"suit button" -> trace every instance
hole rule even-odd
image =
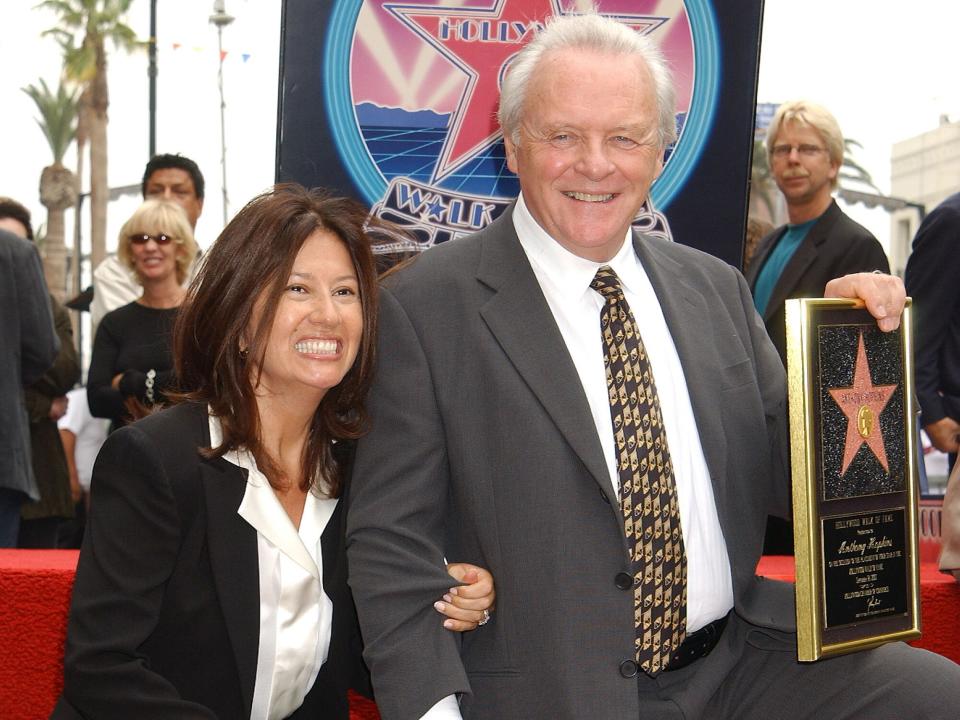
[[[636,662],[632,660],[625,660],[619,664],[619,670],[622,677],[627,678],[634,678],[638,673],[638,666]]]
[[[633,579],[631,575],[624,572],[620,572],[615,577],[615,586],[622,590],[627,590],[633,587]]]

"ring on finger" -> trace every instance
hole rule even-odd
[[[491,617],[490,613],[488,609],[484,609],[482,612],[482,619],[478,621],[478,626],[482,626],[488,623]]]

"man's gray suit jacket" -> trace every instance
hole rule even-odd
[[[359,445],[348,515],[349,570],[378,704],[385,719],[418,717],[442,697],[460,692],[464,718],[638,718],[637,681],[621,677],[619,664],[634,655],[633,591],[618,589],[614,577],[630,568],[619,508],[579,376],[515,233],[510,210],[481,233],[431,249],[390,278],[381,296],[378,380],[371,395],[372,431]],[[638,235],[635,249],[658,295],[684,369],[730,559],[737,612],[753,623],[792,631],[794,614],[791,587],[755,577],[768,512],[783,515],[788,507],[784,373],[739,272],[720,260],[684,246]],[[489,567],[496,580],[496,609],[489,625],[460,637],[444,630],[431,602],[451,585],[442,565],[445,557]]]

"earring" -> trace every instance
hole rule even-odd
[[[239,350],[239,352],[240,358],[245,361],[247,358],[249,354],[249,349],[247,348],[243,348]]]

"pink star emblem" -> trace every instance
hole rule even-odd
[[[496,117],[500,84],[511,59],[543,24],[549,16],[567,14],[559,0],[497,0],[492,8],[486,9],[405,4],[400,3],[384,5],[396,18],[439,52],[468,77],[458,105],[452,113],[448,133],[433,174],[433,182],[443,179],[496,142],[501,136]],[[642,32],[649,33],[664,23],[668,18],[618,13],[613,17]]]
[[[889,468],[880,426],[879,417],[898,385],[873,385],[867,360],[862,332],[859,336],[853,383],[852,387],[828,389],[831,396],[847,418],[847,428],[842,466],[840,476],[844,475],[862,445],[866,443],[878,460],[885,471],[889,473]]]

